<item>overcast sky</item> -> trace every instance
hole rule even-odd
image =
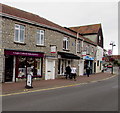
[[[104,48],[107,49],[107,50],[113,48],[109,45],[112,40],[116,45],[114,48],[113,54],[116,55],[118,54],[118,0],[94,0],[96,1],[86,0],[1,0],[0,2],[5,4],[11,6],[36,14],[53,22],[64,27],[80,26],[93,24],[97,24],[101,23],[102,25],[103,34],[104,40]]]

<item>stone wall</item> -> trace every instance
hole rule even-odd
[[[69,51],[66,52],[68,52],[76,54],[76,45],[75,38],[71,37],[53,30],[47,29],[40,27],[31,25],[26,23],[22,23],[14,20],[14,21],[10,19],[4,18],[2,20],[2,42],[1,40],[3,49],[2,59],[1,57],[0,59],[2,69],[1,67],[2,73],[4,73],[4,55],[4,49],[10,49],[26,51],[40,52],[44,52],[45,54],[45,56],[54,56],[57,60],[57,53],[52,53],[50,52],[51,50],[50,46],[52,45],[56,45],[57,49],[57,51],[63,51],[63,39],[65,36],[69,38],[70,39],[69,42],[70,42],[69,47]],[[18,43],[14,42],[14,34],[15,24],[25,25],[25,40],[23,44]],[[36,34],[38,29],[40,30],[44,30],[45,32],[45,44],[44,46],[40,46],[36,45]],[[44,58],[43,61],[43,75],[45,75],[45,67],[46,69],[45,63],[45,59],[47,58]],[[58,65],[57,61],[56,59],[56,64],[55,68],[56,72],[55,72],[57,75]]]

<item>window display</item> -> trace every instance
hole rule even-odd
[[[19,56],[18,59],[18,74],[17,78],[25,78],[27,77],[25,76],[29,74],[33,76],[31,77],[41,77],[42,71],[41,67],[42,68],[41,64],[42,66],[42,58],[27,57]]]

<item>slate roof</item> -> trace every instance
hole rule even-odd
[[[95,24],[91,25],[87,25],[83,26],[71,27],[69,28],[72,29],[74,31],[79,32],[81,34],[85,34],[98,33],[99,29],[101,28],[101,24]]]

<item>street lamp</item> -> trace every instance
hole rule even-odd
[[[111,41],[110,45],[112,46],[112,56],[113,54],[113,47],[116,46],[113,41],[112,43]]]
[[[116,46],[113,41],[112,43],[111,41],[110,45],[112,46],[112,53],[111,57],[113,54],[113,47]],[[112,64],[112,68],[111,72],[113,75],[113,62]]]

